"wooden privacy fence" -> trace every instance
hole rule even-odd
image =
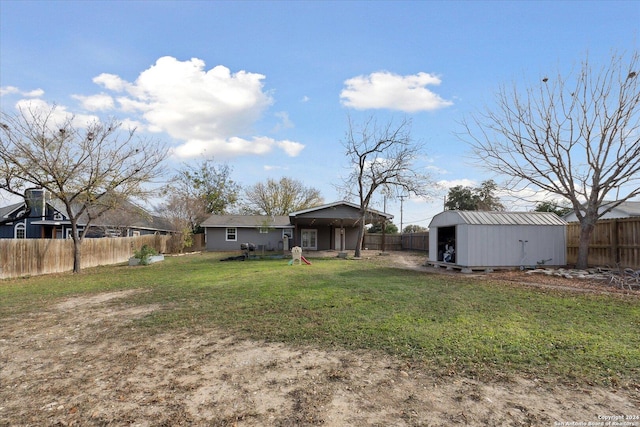
[[[383,244],[383,234],[375,234],[365,233],[363,244],[363,248],[370,250],[382,250]],[[384,247],[385,251],[397,251],[402,249],[401,240],[401,236],[398,234],[384,234]]]
[[[589,264],[596,266],[610,266],[619,265],[623,267],[640,268],[640,218],[627,218],[623,219],[611,219],[598,221],[590,242],[589,257]],[[420,250],[429,251],[429,232],[422,233],[394,234],[385,234],[385,250]],[[580,229],[579,223],[569,223],[567,227],[567,264],[576,264]],[[366,233],[364,240],[364,247],[373,250],[382,250],[382,234],[372,234]]]
[[[402,248],[406,250],[414,250],[429,251],[429,232],[420,232],[418,233],[410,233],[401,235],[402,239]]]
[[[73,271],[73,242],[69,239],[0,239],[0,279]],[[170,236],[160,235],[147,235],[134,237],[84,239],[82,244],[81,267],[85,268],[126,262],[133,254],[134,250],[138,250],[144,245],[151,246],[161,253],[167,253],[167,246]]]
[[[640,218],[627,218],[623,219],[610,219],[598,221],[591,237],[589,248],[589,265],[600,266],[612,266],[619,265],[623,267],[640,268]],[[580,226],[578,222],[567,224],[567,264],[576,264],[580,231]]]
[[[384,234],[384,247],[385,251],[416,250],[428,251],[429,243],[429,232],[422,232],[420,233],[396,234]],[[372,250],[382,250],[383,234],[374,233],[376,234],[365,233],[363,247]]]

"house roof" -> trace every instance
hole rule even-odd
[[[173,231],[173,227],[166,218],[147,213],[144,209],[131,202],[125,201],[121,208],[106,213],[96,221],[92,222],[91,226],[96,227],[127,227],[141,229],[164,231]],[[34,221],[33,224],[38,225],[51,225],[70,224],[64,204],[58,199],[47,200],[47,205],[59,212],[66,218],[63,220],[44,220]],[[16,210],[24,208],[25,202],[19,202],[14,204],[0,208],[0,219],[5,218]],[[85,226],[88,220],[86,212],[78,220],[78,225]],[[72,208],[79,209],[77,205]]]
[[[294,212],[289,215],[291,222],[299,226],[323,226],[346,227],[356,227],[362,220],[360,213],[360,206],[351,202],[341,201],[336,202]],[[372,209],[368,209],[364,220],[365,224],[379,222],[382,220],[389,220],[393,218],[393,215]]]
[[[640,201],[625,201],[620,204],[607,213],[604,218],[621,218],[636,217],[640,216]],[[562,217],[568,221],[576,221],[577,217],[573,211],[571,211]],[[604,201],[600,207],[598,212],[601,212],[616,202],[612,201]]]
[[[350,202],[344,201],[338,201],[332,203],[314,207],[290,213],[289,216],[294,217],[312,212],[331,208],[343,205],[349,207],[359,210],[360,206],[356,204]],[[368,212],[380,216],[384,217],[389,220],[393,219],[393,215],[380,211],[372,209],[368,209]]]
[[[221,227],[244,228],[269,227],[270,228],[290,228],[291,226],[289,216],[277,216],[255,215],[212,215],[201,224],[202,227]]]
[[[201,224],[202,227],[220,228],[225,227],[250,228],[262,227],[279,228],[291,228],[294,224],[298,225],[321,226],[333,225],[338,226],[355,226],[361,219],[359,213],[359,206],[350,202],[341,201],[297,211],[285,216],[245,215],[212,215]],[[380,218],[392,219],[393,215],[371,209],[370,208],[366,219],[370,221]],[[344,207],[348,209],[339,209]]]
[[[640,216],[640,201],[625,201],[620,204],[611,210],[619,215],[629,217],[636,216]],[[599,210],[600,211],[604,210],[616,202],[613,201],[604,201]]]
[[[145,229],[163,231],[175,231],[175,227],[171,224],[169,220],[163,217],[155,215],[145,215],[137,217],[131,220],[126,226],[139,229]]]
[[[10,214],[19,209],[23,208],[25,205],[24,201],[7,206],[3,207],[0,207],[0,219],[7,218]]]
[[[640,201],[626,201],[628,202],[623,202],[617,209],[623,210],[624,211],[630,216],[640,216]]]
[[[560,226],[568,223],[553,212],[511,212],[489,211],[471,211],[449,210],[437,214],[432,220],[429,227],[451,226],[460,224],[481,225],[545,225]]]
[[[145,209],[132,202],[124,200],[118,208],[105,212],[101,217],[91,223],[91,227],[123,227],[149,230],[168,231],[173,231],[175,227],[165,218],[148,213]],[[66,217],[67,215],[65,205],[59,200],[56,199],[46,202],[52,207]],[[78,225],[83,226],[88,222],[88,216],[86,212],[78,218]],[[80,209],[80,205],[72,205],[72,209]]]

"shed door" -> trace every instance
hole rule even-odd
[[[447,227],[437,227],[437,237],[438,261],[443,261],[445,253],[448,247],[453,246],[454,249],[457,249],[456,234],[456,226],[451,226]],[[456,256],[455,252],[450,262],[455,262]]]

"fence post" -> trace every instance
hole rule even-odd
[[[611,253],[610,255],[611,259],[615,260],[615,264],[619,264],[620,262],[619,244],[618,227],[618,223],[617,219],[614,219],[611,224],[613,228],[611,238]]]

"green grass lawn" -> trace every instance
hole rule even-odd
[[[144,267],[113,266],[88,269],[77,275],[67,274],[0,281],[0,320],[43,309],[63,297],[133,288],[151,290],[129,297],[130,304],[159,304],[164,308],[139,321],[138,327],[152,333],[187,327],[195,334],[202,328],[222,328],[241,337],[331,348],[366,349],[385,352],[426,366],[443,375],[454,373],[483,378],[507,377],[516,374],[552,381],[638,386],[640,375],[640,298],[574,293],[485,282],[460,276],[453,277],[384,267],[372,260],[312,259],[312,265],[289,266],[286,259],[239,262],[219,262],[219,253],[168,258],[163,262]]]

